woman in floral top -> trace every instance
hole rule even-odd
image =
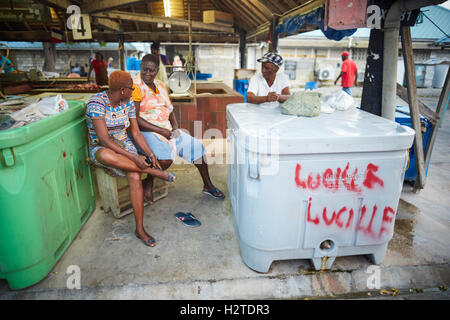
[[[202,178],[204,185],[202,192],[217,199],[224,199],[225,195],[213,185],[210,178],[207,164],[204,156],[205,149],[200,140],[196,139],[190,135],[178,129],[178,125],[173,112],[173,106],[170,99],[168,91],[163,82],[155,79],[159,69],[160,59],[155,55],[149,54],[142,57],[140,74],[133,79],[134,87],[132,98],[135,104],[137,120],[142,134],[160,162],[163,170],[167,169],[172,164],[175,154],[196,166]],[[153,177],[149,176],[145,182],[144,187],[144,200],[151,202],[153,197],[152,193]]]
[[[136,224],[136,236],[148,246],[155,246],[155,239],[145,231],[143,224],[143,189],[140,174],[145,173],[169,181],[174,181],[175,177],[172,173],[161,170],[161,166],[140,132],[137,122],[134,104],[130,98],[133,90],[131,76],[125,71],[114,71],[109,78],[109,90],[94,95],[88,102],[86,110],[87,125],[89,132],[89,150],[91,158],[99,166],[114,170],[117,174],[127,177],[130,187],[130,198],[134,212]],[[146,156],[138,154],[136,147],[140,148]],[[127,130],[131,133],[134,142],[130,140]],[[147,159],[152,159],[150,164]]]

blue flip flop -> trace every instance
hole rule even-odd
[[[216,188],[212,188],[214,189],[208,189],[210,190],[205,189],[204,188],[202,192],[205,194],[207,194],[215,198],[216,199],[224,199],[225,197],[225,196],[221,191]],[[214,193],[215,193],[220,193],[223,195],[219,196],[214,195]]]
[[[185,225],[189,227],[199,227],[201,224],[192,213],[188,213],[178,212],[174,215],[177,220],[181,222]]]

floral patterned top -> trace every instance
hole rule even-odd
[[[132,100],[135,101],[140,102],[140,111],[139,116],[150,123],[157,126],[170,130],[173,130],[169,119],[170,114],[173,110],[173,106],[170,99],[168,91],[163,82],[155,79],[154,82],[156,88],[156,92],[152,90],[149,86],[144,83],[139,74],[136,78],[133,79],[134,89],[132,96]],[[156,133],[153,133],[156,135],[162,140],[170,144],[166,138]]]

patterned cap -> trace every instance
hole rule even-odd
[[[283,58],[279,55],[273,52],[268,52],[261,58],[256,61],[261,62],[270,62],[277,66],[277,67],[281,67],[281,66],[283,63]]]

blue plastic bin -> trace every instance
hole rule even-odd
[[[397,106],[396,108],[395,121],[400,124],[410,127],[412,127],[411,123],[411,119],[409,111],[409,107],[405,106]],[[405,171],[405,176],[404,180],[414,182],[417,178],[417,172],[416,165],[414,148],[414,144],[410,149],[409,154],[410,159],[408,168],[406,172]],[[429,137],[432,125],[430,121],[421,115],[420,116],[420,122],[425,123],[426,131],[423,135],[423,147],[424,153],[429,141]],[[427,174],[429,165],[429,161],[426,165],[426,176]]]
[[[212,77],[212,74],[206,73],[196,73],[196,80],[207,80],[207,79]],[[188,75],[191,80],[193,80],[193,75],[192,73],[188,73],[190,74]]]
[[[246,96],[248,88],[249,82],[247,79],[242,80],[234,79],[233,84],[233,89],[242,95],[243,95],[244,99],[244,102],[246,102]]]
[[[305,90],[313,90],[318,88],[317,82],[307,82],[305,85]]]

